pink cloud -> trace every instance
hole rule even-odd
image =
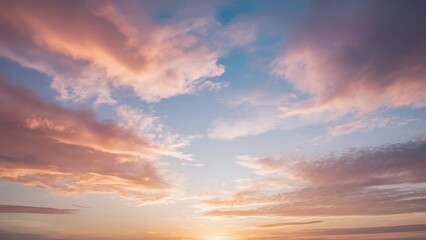
[[[310,95],[309,99],[294,106],[285,106],[282,110],[283,117],[319,118],[323,121],[329,121],[337,119],[347,114],[362,114],[372,112],[380,108],[399,107],[405,106],[412,107],[422,107],[426,106],[424,79],[426,75],[426,69],[424,56],[426,33],[419,20],[413,17],[404,16],[409,13],[406,8],[412,9],[411,16],[415,16],[419,10],[416,6],[401,6],[393,1],[384,11],[380,4],[372,3],[362,3],[354,5],[345,15],[338,14],[339,7],[332,7],[314,6],[312,14],[301,24],[300,29],[293,41],[280,56],[276,58],[273,67],[274,73],[289,82],[299,91]]]
[[[165,200],[172,192],[176,192],[181,178],[177,174],[167,170],[156,160],[158,156],[166,154],[173,155],[174,150],[140,133],[136,133],[114,121],[97,121],[93,113],[86,111],[70,110],[42,100],[31,92],[0,80],[0,116],[1,120],[0,129],[4,137],[0,141],[0,160],[1,164],[0,177],[2,179],[45,189],[62,194],[69,194],[93,192],[118,194],[123,197],[137,200],[143,203]]]
[[[212,138],[231,139],[243,136],[257,135],[273,130],[291,129],[314,125],[334,123],[344,118],[354,120],[374,116],[378,111],[403,107],[422,108],[426,106],[426,86],[425,82],[426,72],[426,32],[423,24],[426,20],[423,13],[425,9],[423,4],[417,2],[409,5],[396,1],[390,3],[370,2],[355,2],[335,3],[331,1],[322,4],[313,2],[309,4],[311,8],[298,21],[284,30],[286,37],[281,49],[270,65],[272,75],[282,79],[292,86],[286,86],[286,92],[277,94],[272,90],[268,91],[267,96],[275,95],[279,102],[260,107],[263,99],[252,99],[249,106],[251,114],[228,118],[221,118],[213,121],[207,134]],[[242,102],[251,97],[247,94],[240,96]],[[295,97],[283,99],[286,95]],[[359,126],[360,130],[368,128]],[[284,27],[286,21],[291,22],[284,18]]]
[[[209,19],[197,18],[165,24],[154,23],[149,17],[146,8],[135,3],[129,3],[119,7],[111,2],[96,3],[81,1],[75,1],[65,4],[53,1],[40,3],[29,1],[6,1],[1,4],[0,31],[4,37],[0,41],[0,55],[13,60],[26,67],[35,69],[52,77],[52,87],[59,92],[62,98],[78,100],[95,97],[98,103],[115,103],[110,92],[115,89],[124,89],[132,91],[141,98],[148,101],[156,101],[160,99],[193,92],[209,78],[220,76],[224,71],[224,67],[216,62],[221,54],[221,49],[216,49],[203,43],[200,35],[215,24]],[[136,14],[125,14],[125,10],[133,13],[132,6],[141,10]],[[218,88],[221,86],[207,81],[208,86]]]

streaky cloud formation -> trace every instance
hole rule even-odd
[[[49,237],[41,234],[19,233],[17,232],[12,232],[8,231],[0,230],[0,236],[2,239],[17,240],[24,240],[28,239],[39,240],[44,240],[53,239]],[[62,239],[60,240],[65,240],[63,239]]]
[[[312,232],[316,232],[322,235],[345,235],[368,234],[386,233],[401,232],[407,232],[426,231],[426,225],[422,224],[417,224],[419,225],[404,225],[394,226],[376,227],[354,228],[343,228],[315,230],[309,230]]]
[[[309,221],[305,222],[296,222],[280,223],[262,224],[257,226],[257,227],[262,228],[274,228],[286,226],[300,225],[313,224],[317,223],[321,223],[324,221]]]
[[[0,213],[19,213],[40,214],[71,214],[77,211],[78,210],[72,209],[62,209],[58,208],[42,207],[29,206],[11,205],[0,205]]]
[[[377,227],[342,228],[335,228],[313,229],[290,232],[272,232],[260,234],[253,238],[249,237],[243,238],[241,239],[279,239],[312,240],[322,239],[339,240],[337,239],[350,240],[362,239],[371,240],[389,240],[387,239],[396,240],[418,240],[423,239],[426,235],[426,225],[422,224],[417,224],[415,225],[401,225]]]
[[[171,151],[168,147],[160,143],[155,142],[150,138],[133,132],[114,121],[98,121],[90,111],[84,111],[70,110],[54,104],[44,101],[28,90],[12,85],[2,78],[0,82],[0,129],[5,138],[0,139],[0,178],[3,179],[49,190],[63,194],[83,193],[88,192],[114,193],[126,198],[135,199],[142,203],[159,201],[166,198],[170,190],[177,189],[166,180],[171,177],[177,185],[180,177],[170,171],[166,171],[156,159],[161,153]]]
[[[2,1],[0,9],[0,31],[3,37],[0,41],[0,55],[13,60],[26,67],[32,68],[48,75],[52,78],[52,87],[59,92],[63,99],[86,100],[95,98],[97,103],[115,103],[111,92],[116,89],[126,89],[133,92],[141,98],[148,101],[157,101],[161,99],[189,93],[201,88],[216,89],[223,87],[223,84],[204,80],[221,75],[225,68],[217,62],[223,50],[203,43],[201,35],[210,28],[215,27],[215,23],[207,18],[196,18],[169,24],[154,23],[148,16],[149,12],[141,2],[133,2],[121,8],[112,2],[96,2],[74,1],[65,3],[50,1],[40,4],[33,1]],[[143,11],[134,15],[126,14],[122,11],[129,11],[133,6]]]
[[[56,235],[52,234],[52,235],[45,234],[29,233],[25,233],[15,232],[8,230],[0,230],[0,238],[2,239],[15,240],[29,240],[27,239],[36,240],[86,240],[90,239],[86,237],[72,237],[68,236]],[[91,237],[90,238],[91,239],[104,239],[106,238]]]
[[[372,148],[355,149],[342,154],[330,154],[315,160],[293,159],[286,159],[280,156],[271,158],[258,159],[246,156],[238,159],[238,163],[253,170],[261,176],[279,176],[282,180],[282,184],[294,186],[280,192],[270,192],[265,186],[240,192],[229,198],[211,198],[204,201],[205,205],[212,207],[237,207],[260,204],[266,204],[267,206],[242,210],[237,208],[223,210],[217,209],[205,211],[205,215],[229,217],[234,216],[262,216],[266,215],[291,216],[334,216],[357,215],[381,215],[420,212],[426,211],[426,192],[424,188],[426,184],[425,172],[426,141],[414,141],[406,143],[388,145]]]

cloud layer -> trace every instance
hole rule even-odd
[[[375,148],[355,149],[341,155],[331,154],[315,160],[293,159],[286,159],[282,157],[277,157],[260,159],[247,157],[239,158],[238,163],[255,171],[258,175],[270,177],[274,176],[280,180],[284,190],[276,191],[266,185],[240,192],[229,198],[213,198],[203,201],[205,205],[212,207],[234,207],[234,209],[217,209],[204,212],[209,216],[260,216],[266,215],[293,216],[330,216],[353,215],[380,215],[422,212],[426,211],[426,191],[424,187],[426,183],[426,179],[423,173],[426,169],[426,142],[420,141],[401,144],[387,145]],[[255,204],[266,205],[257,208],[243,209],[237,208]]]
[[[0,178],[65,194],[92,192],[115,193],[121,196],[139,200],[141,203],[161,200],[166,198],[170,190],[176,187],[170,184],[170,177],[177,185],[180,178],[173,173],[165,170],[156,159],[161,154],[173,152],[170,148],[154,141],[149,137],[134,132],[115,121],[98,121],[92,112],[86,111],[70,110],[40,99],[33,93],[23,88],[12,85],[4,80],[0,80],[0,130],[4,136],[0,141]]]

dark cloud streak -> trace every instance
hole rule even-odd
[[[322,223],[324,221],[309,221],[305,222],[297,222],[281,223],[277,223],[267,224],[257,225],[258,228],[273,228],[286,226],[301,225],[314,224],[318,223]]]
[[[73,209],[65,209],[46,207],[27,206],[15,205],[0,205],[0,213],[21,213],[26,214],[24,213],[31,214],[54,214],[52,215],[59,214],[72,214],[79,210]]]

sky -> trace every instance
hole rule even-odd
[[[198,1],[194,0],[94,1],[2,0],[0,7],[0,240],[86,240],[90,239],[121,240],[233,240],[266,239],[324,240],[379,239],[404,240],[426,239],[426,2],[413,0],[330,1],[242,0]]]

